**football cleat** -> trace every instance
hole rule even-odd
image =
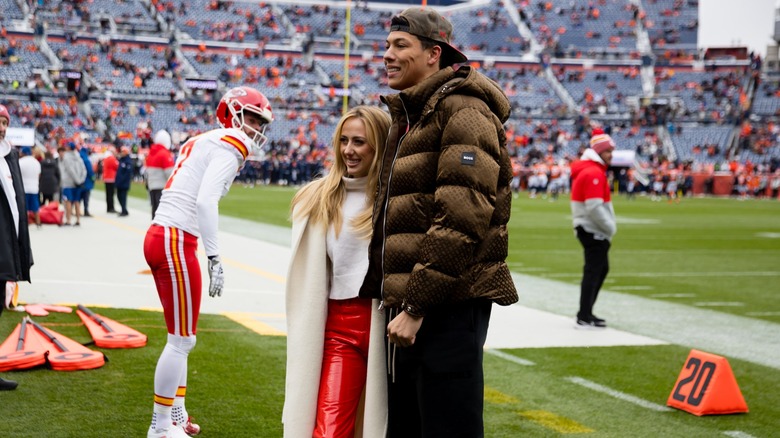
[[[197,424],[192,422],[193,418],[188,416],[186,423],[180,426],[188,436],[195,436],[201,433],[201,427]],[[175,421],[173,425],[176,425]]]
[[[189,438],[189,437],[182,428],[174,424],[174,425],[164,429],[154,429],[150,427],[147,434],[147,438]]]

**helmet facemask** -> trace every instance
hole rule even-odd
[[[253,153],[260,154],[263,152],[262,147],[268,140],[265,131],[270,121],[261,115],[262,111],[257,107],[253,105],[241,105],[237,103],[228,107],[231,113],[232,119],[232,126],[245,132],[252,139],[253,145]],[[259,130],[246,123],[245,116],[246,112],[250,112],[260,119],[264,121]]]

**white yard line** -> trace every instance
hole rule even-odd
[[[600,292],[596,310],[599,316],[606,319],[610,327],[719,355],[729,358],[736,358],[775,368],[780,368],[780,324],[696,307],[614,292],[607,289]],[[576,315],[580,290],[577,286],[553,280],[513,273],[513,278],[520,291],[521,303],[526,306],[564,315]]]
[[[659,412],[668,412],[674,410],[668,407],[660,405],[626,393],[607,387],[583,378],[575,376],[571,376],[569,377],[565,377],[564,379],[576,384],[608,395],[617,399],[631,403],[644,408]]]

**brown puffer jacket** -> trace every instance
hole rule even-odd
[[[393,118],[384,157],[374,214],[374,231],[371,243],[369,269],[361,291],[362,297],[380,297],[386,307],[400,308],[414,315],[422,315],[435,306],[476,298],[487,298],[503,306],[518,302],[517,293],[505,260],[508,252],[507,222],[510,218],[512,173],[503,125],[510,113],[509,101],[497,84],[469,67],[462,67],[455,71],[448,67],[401,93],[383,97]]]

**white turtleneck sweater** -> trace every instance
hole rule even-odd
[[[11,151],[12,146],[6,139],[0,139],[0,185],[10,208],[15,226],[17,237],[19,233],[19,210],[16,203],[16,192],[13,186],[13,181],[11,172],[5,158]]]
[[[337,239],[333,225],[329,227],[326,238],[327,254],[331,263],[332,277],[329,294],[330,299],[344,300],[357,297],[368,267],[368,252],[369,240],[360,238],[356,236],[351,226],[351,221],[365,206],[367,201],[366,194],[367,177],[359,178],[350,178],[344,177],[343,181],[346,189],[346,195],[342,207],[342,228]]]

